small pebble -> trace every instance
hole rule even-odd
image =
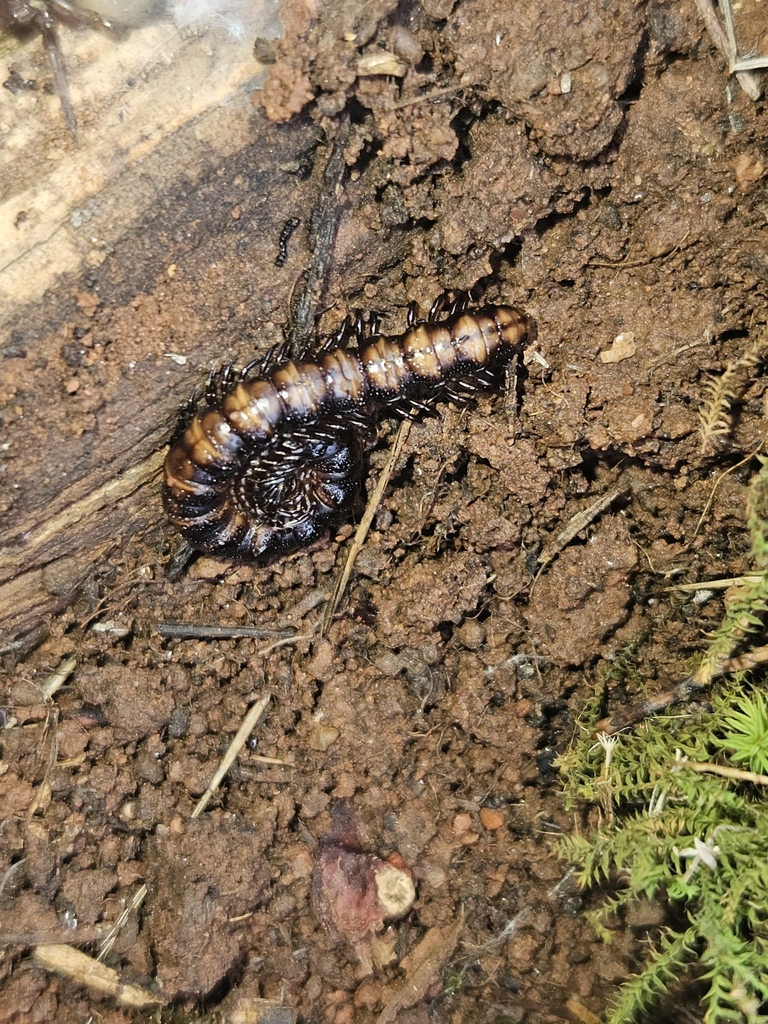
[[[482,808],[480,811],[480,820],[485,828],[492,831],[499,829],[504,825],[504,816],[500,811],[490,808]]]

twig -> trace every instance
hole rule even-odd
[[[191,639],[226,639],[249,638],[262,640],[276,638],[291,640],[294,636],[294,631],[286,628],[237,627],[221,626],[210,626],[164,622],[158,622],[156,628],[159,635],[166,638]]]
[[[69,676],[74,670],[77,664],[76,658],[72,657],[61,663],[57,670],[46,679],[41,688],[42,693],[46,699],[50,699],[66,681]]]
[[[667,710],[674,705],[681,703],[708,688],[715,678],[741,671],[748,671],[757,665],[768,661],[768,646],[763,646],[732,658],[726,659],[719,663],[714,670],[710,671],[706,660],[695,673],[652,698],[645,698],[627,707],[619,709],[615,714],[600,721],[597,725],[595,731],[611,735],[636,725],[642,720]]]
[[[313,232],[310,226],[310,246],[312,257],[303,288],[294,312],[292,328],[289,337],[289,351],[295,359],[306,349],[314,332],[317,309],[320,301],[322,288],[327,276],[336,233],[340,189],[345,169],[344,151],[349,133],[350,119],[346,114],[341,122],[338,134],[324,171],[322,187],[313,223],[317,226]]]
[[[46,706],[46,716],[44,721],[38,754],[47,747],[47,752],[45,758],[45,767],[43,777],[26,812],[28,823],[40,809],[47,806],[51,798],[50,776],[56,762],[58,754],[58,743],[57,726],[59,718],[59,706],[49,702]],[[42,762],[42,757],[38,756],[38,763]]]
[[[427,102],[432,100],[461,90],[464,86],[458,85],[435,89],[432,92],[416,97],[399,101],[391,105],[386,109],[393,111],[405,108],[409,106]]]
[[[723,766],[712,763],[695,762],[686,760],[681,760],[675,764],[675,768],[688,768],[695,772],[713,774],[728,778],[750,782],[759,785],[768,786],[768,776],[729,766]]]
[[[348,583],[355,562],[364,544],[374,516],[408,436],[410,427],[410,420],[403,420],[400,425],[387,462],[381,473],[356,532],[344,567],[325,610],[320,631],[321,636],[325,635],[332,621]]]
[[[763,647],[754,648],[742,654],[724,661],[718,674],[727,674],[750,671],[755,667],[768,661],[768,646],[761,646]]]
[[[759,100],[762,90],[759,81],[751,74],[750,69],[764,67],[768,64],[768,57],[739,60],[736,42],[730,0],[720,0],[726,21],[726,31],[724,31],[718,19],[714,8],[709,0],[694,0],[701,17],[714,44],[728,63],[729,73],[735,73],[739,83],[752,100]]]
[[[239,753],[251,733],[260,719],[270,700],[270,695],[266,695],[258,700],[248,711],[238,731],[232,741],[209,785],[190,816],[195,819],[202,813]],[[279,640],[257,652],[257,656],[263,656],[278,648],[303,640],[313,639],[310,635],[301,635]]]
[[[692,592],[726,590],[733,586],[745,586],[758,584],[763,578],[762,574],[752,574],[738,577],[724,578],[711,581],[707,581],[685,584],[675,584],[667,588],[668,591],[675,591]]]
[[[672,706],[684,701],[707,688],[711,680],[703,681],[694,674],[652,698],[644,698],[627,707],[619,709],[615,714],[598,722],[594,732],[611,735],[632,727],[647,718],[668,710]]]
[[[98,961],[102,961],[108,954],[111,950],[120,932],[128,921],[130,914],[138,909],[148,893],[148,888],[146,884],[142,884],[135,894],[129,905],[122,911],[115,922],[101,945],[97,959]]]
[[[84,953],[68,945],[56,944],[37,946],[33,951],[33,957],[44,969],[59,974],[91,989],[113,997],[119,1005],[136,1009],[143,1009],[164,1004],[167,1000],[135,985],[123,984],[117,971],[101,963]]]
[[[620,496],[626,488],[619,486],[598,498],[593,504],[574,515],[557,535],[545,546],[538,559],[540,564],[539,574],[555,557],[562,550],[584,529],[592,522]]]
[[[266,695],[258,700],[249,710],[223,758],[208,787],[193,811],[191,816],[194,820],[201,814],[230,768],[269,703],[270,695]]]
[[[730,468],[724,471],[718,476],[713,485],[710,494],[696,526],[690,541],[686,545],[686,550],[690,548],[713,504],[715,495],[722,481],[731,473],[756,457],[763,445],[762,440],[755,451]]]

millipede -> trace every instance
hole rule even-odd
[[[309,357],[286,360],[284,352],[235,374],[231,367],[211,373],[203,398],[194,397],[184,406],[165,462],[163,498],[168,519],[193,547],[226,560],[264,562],[307,546],[336,528],[351,512],[362,483],[366,452],[374,442],[379,420],[389,417],[414,418],[432,412],[438,402],[451,400],[462,403],[501,385],[507,364],[520,351],[530,332],[530,318],[516,306],[492,305],[470,308],[466,299],[456,300],[445,314],[444,299],[436,302],[426,320],[417,318],[415,307],[410,307],[406,332],[392,336],[379,333],[377,318],[346,320],[338,332]]]

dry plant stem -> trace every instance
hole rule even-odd
[[[703,675],[707,663],[698,671],[676,685],[652,698],[644,699],[618,711],[614,715],[600,721],[597,725],[595,731],[611,735],[636,725],[644,719],[667,710],[674,705],[685,701],[708,687],[714,679],[729,674],[749,670],[768,661],[768,646],[763,646],[736,657],[724,660],[711,674]]]
[[[317,225],[316,231],[310,237],[311,262],[296,306],[289,338],[289,349],[292,357],[297,358],[309,347],[314,330],[317,312],[322,291],[327,278],[336,235],[338,210],[342,181],[346,167],[344,153],[349,133],[350,119],[346,114],[341,121],[337,137],[323,173],[322,187],[314,220]]]
[[[131,914],[138,909],[148,893],[148,888],[146,884],[142,884],[135,894],[129,905],[124,908],[101,945],[97,959],[98,961],[102,961],[108,954],[111,950],[120,932],[125,926]]]
[[[758,81],[749,71],[745,70],[738,58],[732,26],[732,19],[729,3],[723,4],[727,22],[730,16],[728,27],[732,38],[729,38],[719,21],[713,5],[707,0],[694,0],[699,13],[714,44],[728,63],[730,73],[735,73],[739,83],[752,100],[756,100],[760,97],[762,90]]]
[[[674,591],[695,592],[704,590],[711,591],[728,589],[734,586],[744,586],[758,583],[762,580],[762,575],[747,575],[738,577],[715,580],[711,581],[687,584],[679,584],[666,588],[669,591]]]
[[[562,550],[601,513],[612,504],[614,500],[622,494],[625,488],[618,487],[603,495],[587,508],[574,515],[557,535],[547,544],[539,557],[540,567],[538,575],[555,557]]]
[[[675,768],[686,768],[696,772],[718,775],[727,778],[753,783],[757,785],[768,786],[768,776],[741,769],[709,763],[695,762],[685,760],[675,765]]]
[[[50,775],[57,761],[58,751],[57,726],[59,719],[59,709],[57,705],[48,703],[46,717],[43,727],[38,756],[38,764],[44,759],[40,752],[45,750],[45,768],[43,777],[27,810],[27,821],[31,820],[40,808],[44,808],[50,802],[51,794]]]
[[[634,726],[646,718],[668,710],[671,706],[684,701],[704,689],[709,684],[700,681],[693,675],[672,687],[652,698],[643,699],[627,707],[619,709],[615,714],[598,722],[595,728],[595,734],[604,733],[612,735]]]
[[[417,97],[400,101],[391,105],[388,109],[394,111],[425,102],[428,102],[434,99],[460,91],[462,86],[453,86],[437,89],[427,94]]]
[[[738,672],[749,671],[758,665],[768,661],[768,646],[753,649],[743,654],[725,661],[717,674],[727,674]]]
[[[239,638],[264,639],[276,638],[289,640],[294,637],[294,631],[290,629],[266,629],[253,627],[206,626],[165,622],[158,622],[156,628],[159,635],[166,638],[191,639],[235,639]]]
[[[685,549],[690,549],[710,510],[714,500],[717,491],[722,481],[731,473],[740,467],[754,459],[763,447],[762,441],[755,450],[749,455],[733,466],[721,473],[715,481],[712,487],[709,497],[691,538]]]
[[[205,792],[194,809],[191,816],[195,820],[205,808],[255,727],[269,702],[271,696],[267,695],[258,700],[249,710]],[[301,635],[279,640],[257,652],[257,656],[263,656],[278,648],[292,644],[299,641],[312,639],[311,635]]]
[[[114,998],[118,1005],[135,1009],[144,1009],[164,1004],[163,999],[135,985],[123,984],[117,972],[84,953],[67,945],[56,944],[37,946],[33,951],[33,958],[45,969],[70,979],[79,984]]]
[[[737,79],[753,101],[759,99],[762,92],[760,82],[751,75],[743,73],[753,69],[762,69],[768,67],[768,56],[763,54],[756,57],[744,58],[739,58],[733,14],[733,6],[730,0],[720,0],[720,6],[724,16],[728,41],[729,51],[732,55],[729,70],[736,75]],[[751,86],[755,90],[754,95],[750,90]],[[749,84],[745,85],[745,79]]]
[[[408,436],[410,428],[410,420],[403,420],[400,425],[387,462],[379,477],[375,488],[369,500],[364,514],[355,534],[346,563],[327,605],[323,618],[320,635],[324,636],[329,628],[348,583],[355,562],[364,545],[372,521]]]
[[[699,13],[714,44],[721,53],[730,63],[735,55],[713,6],[709,0],[694,0]]]
[[[42,687],[42,692],[45,698],[50,699],[66,681],[69,676],[74,670],[77,664],[77,659],[73,657],[62,662],[58,669],[47,678]]]
[[[249,710],[241,726],[230,745],[207,789],[192,812],[191,819],[196,819],[205,808],[229,770],[237,756],[261,717],[269,702],[271,695],[267,695],[257,701]]]

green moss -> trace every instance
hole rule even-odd
[[[755,680],[737,672],[712,700],[711,712],[668,715],[646,721],[633,732],[595,738],[594,728],[601,715],[599,694],[587,710],[579,737],[559,762],[569,807],[581,806],[585,801],[601,808],[601,824],[587,836],[576,834],[562,840],[561,853],[576,864],[584,887],[621,879],[622,886],[592,918],[607,942],[611,934],[602,923],[607,916],[633,900],[663,897],[675,904],[684,927],[663,929],[658,946],[639,975],[624,984],[606,1020],[611,1024],[654,1020],[654,1010],[671,983],[687,972],[705,981],[703,1024],[764,1022],[766,1017],[757,1011],[768,995],[768,793],[761,780],[712,774],[721,767],[768,775],[768,706]],[[768,526],[768,460],[761,460],[761,469],[749,488],[748,517],[756,573],[735,589],[726,604],[726,614],[695,674],[701,682],[730,674],[729,660],[738,651],[741,665],[768,606]]]

